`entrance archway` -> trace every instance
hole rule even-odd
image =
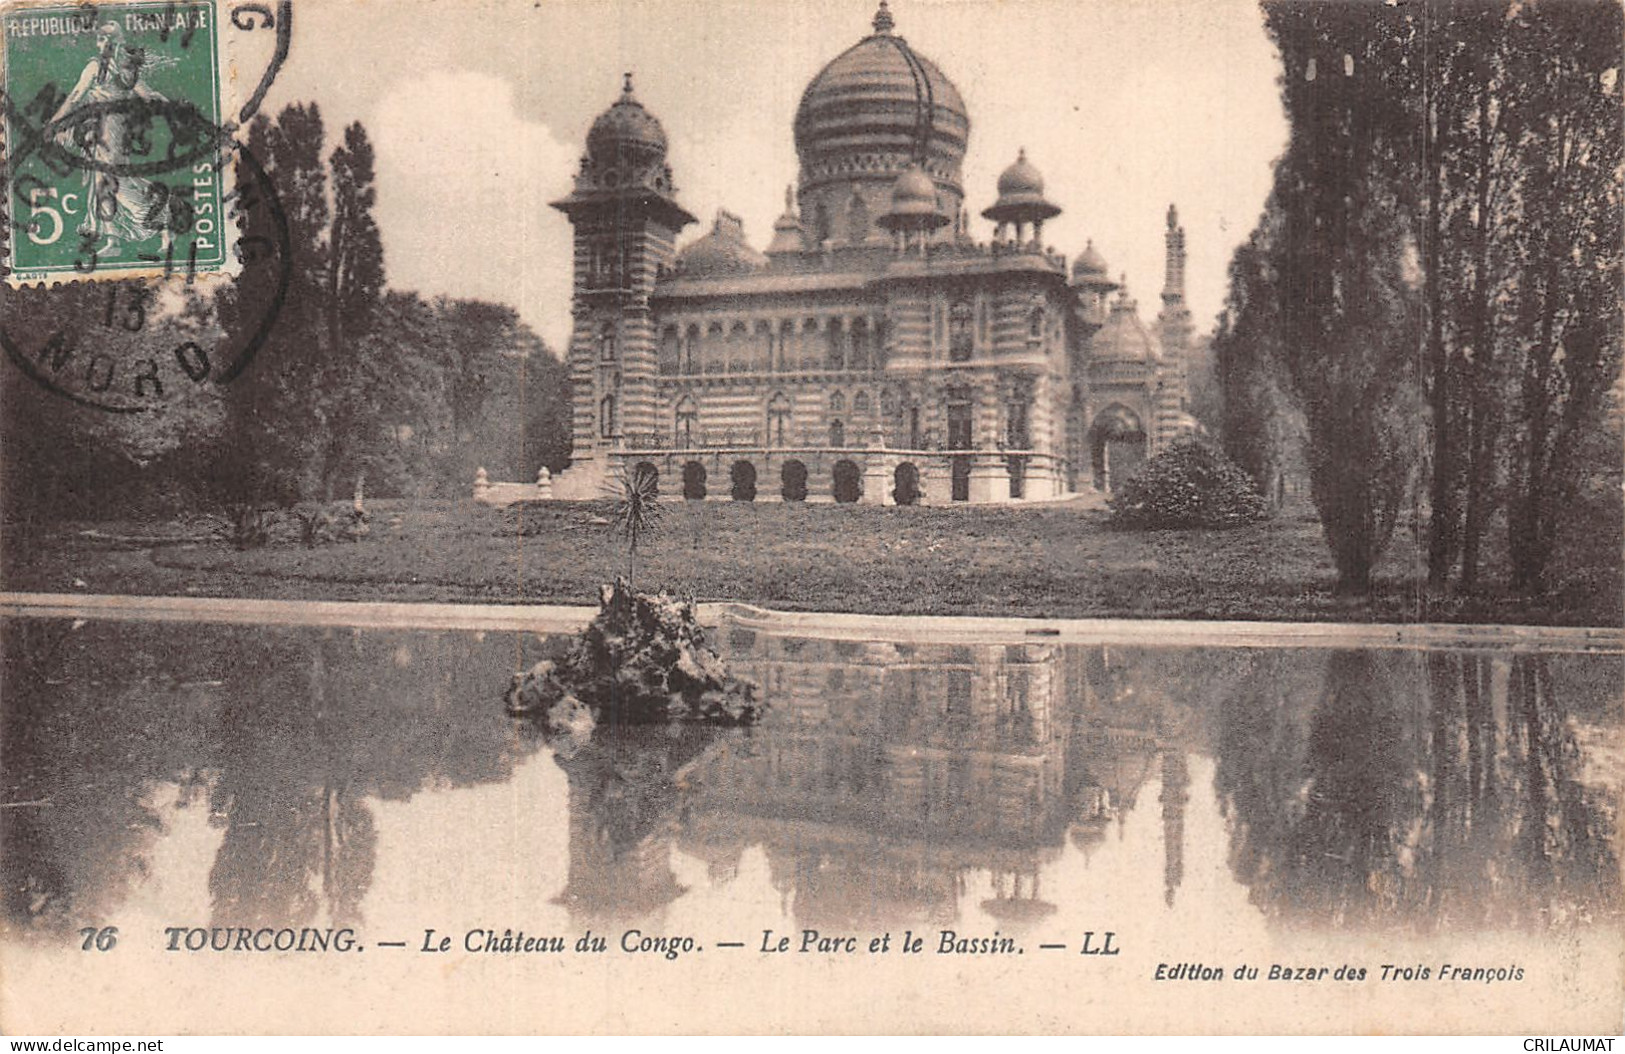
[[[706,480],[707,473],[702,463],[698,461],[687,461],[683,467],[683,495],[686,500],[703,500],[707,495]]]
[[[833,492],[834,500],[839,503],[855,503],[860,499],[862,492],[861,471],[855,463],[843,458],[833,466]]]
[[[960,456],[952,458],[951,481],[951,500],[957,502],[968,502],[970,497],[971,458]]]
[[[1095,489],[1103,491],[1114,492],[1141,468],[1146,460],[1147,438],[1141,419],[1133,410],[1121,404],[1114,404],[1099,412],[1090,430],[1091,456]]]
[[[731,469],[731,498],[736,501],[753,502],[757,494],[756,482],[757,473],[754,465],[748,461],[739,461],[734,463]]]
[[[917,467],[912,462],[903,462],[894,469],[894,481],[893,498],[896,504],[902,506],[918,504],[920,498],[919,475]]]
[[[805,501],[808,490],[807,485],[808,471],[804,463],[799,460],[792,459],[785,462],[781,470],[781,497],[786,501]]]

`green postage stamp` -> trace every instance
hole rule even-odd
[[[222,65],[215,4],[159,2],[7,7],[0,14],[0,64],[3,68],[6,261],[11,283],[217,272],[229,266],[222,191],[227,184],[221,110]]]

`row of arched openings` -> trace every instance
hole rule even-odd
[[[766,440],[773,445],[789,445],[796,437],[791,430],[793,407],[789,398],[781,391],[769,398],[766,408]],[[674,409],[674,445],[680,449],[694,446],[699,417],[698,404],[692,395],[683,395]],[[843,419],[836,417],[828,421],[829,446],[838,448],[846,445],[846,425]],[[868,391],[859,390],[851,398],[850,407],[853,414],[865,417],[870,414],[873,405]],[[847,412],[848,400],[842,391],[830,393],[828,404],[830,414],[843,414]],[[896,411],[896,398],[888,391],[881,396],[882,412],[889,414]]]
[[[863,491],[862,469],[851,460],[841,459],[833,464],[831,479],[833,499],[839,503],[855,503],[861,499]],[[786,501],[803,501],[807,499],[809,472],[804,462],[793,458],[784,463],[780,472],[780,497]],[[752,462],[742,460],[733,463],[729,471],[729,495],[735,501],[754,501],[758,494],[758,471]],[[917,505],[922,495],[918,470],[912,463],[903,462],[893,472],[893,500],[900,505]],[[692,460],[684,463],[681,471],[682,493],[687,500],[704,500],[708,495],[708,473],[702,461]],[[659,492],[659,471],[653,463],[645,461],[634,466],[634,476],[656,496]]]
[[[859,370],[877,369],[883,366],[886,329],[884,320],[871,321],[861,316],[849,319],[809,317],[803,320],[711,322],[703,326],[693,322],[684,327],[670,324],[662,328],[659,346],[659,369],[662,374],[682,374],[781,371],[812,369]]]

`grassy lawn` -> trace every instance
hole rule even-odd
[[[1580,532],[1568,544],[1557,586],[1548,596],[1528,600],[1490,592],[1471,598],[1427,599],[1418,587],[1422,563],[1411,532],[1399,531],[1382,565],[1373,600],[1353,606],[1332,598],[1334,574],[1312,507],[1292,503],[1271,522],[1232,531],[1121,532],[1106,527],[1105,513],[1072,506],[922,508],[711,502],[668,504],[661,529],[640,551],[635,579],[640,588],[665,587],[706,600],[733,599],[784,609],[874,613],[1378,621],[1445,621],[1618,626],[1621,620],[1618,527]],[[6,590],[327,599],[378,599],[467,602],[593,602],[598,585],[627,570],[624,544],[592,520],[607,513],[607,504],[559,503],[542,514],[530,537],[515,536],[501,511],[460,502],[375,502],[372,537],[305,549],[286,525],[268,547],[242,552],[201,535],[198,523],[62,524],[27,545],[8,545]]]

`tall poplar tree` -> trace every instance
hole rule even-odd
[[[1369,594],[1374,569],[1392,537],[1417,460],[1414,425],[1420,392],[1415,365],[1415,336],[1420,318],[1415,189],[1399,159],[1414,156],[1418,145],[1406,102],[1414,90],[1412,25],[1401,10],[1363,5],[1269,3],[1265,4],[1266,26],[1278,45],[1285,69],[1281,85],[1291,133],[1259,237],[1270,253],[1279,323],[1279,362],[1305,417],[1310,488],[1337,570],[1340,595]]]

